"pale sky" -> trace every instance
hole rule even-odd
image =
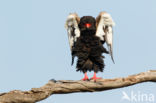
[[[66,29],[64,27],[65,21],[69,13],[76,12],[80,16],[90,15],[95,17],[102,11],[106,11],[112,15],[112,17],[116,24],[114,28],[114,46],[113,48],[115,64],[113,64],[109,55],[106,55],[105,62],[106,66],[103,73],[98,73],[97,75],[104,78],[109,78],[124,77],[133,74],[146,71],[152,69],[156,69],[156,46],[154,46],[156,43],[156,0],[80,0],[76,1],[72,0],[56,0],[58,1],[50,0],[0,0],[0,83],[0,93],[12,90],[29,90],[32,88],[41,86],[48,82],[51,78],[58,80],[78,80],[82,78],[83,74],[79,72],[76,72],[75,65],[71,67],[71,58]],[[151,93],[155,98],[154,102],[145,101],[137,102],[138,103],[152,103],[156,102],[156,92],[155,90],[156,84],[150,82],[138,84],[130,87],[100,92],[90,93],[83,93],[61,94],[54,95],[38,103],[96,103],[94,102],[103,103],[132,103],[132,101],[122,100],[123,92],[127,93],[130,96],[132,92],[138,96],[143,94],[147,94],[148,98]],[[90,77],[93,75],[93,71],[88,76]]]

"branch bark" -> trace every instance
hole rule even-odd
[[[95,82],[93,80],[89,81],[85,81],[77,80],[79,81],[67,80],[61,80],[57,81],[55,80],[51,80],[46,84],[43,86],[39,88],[33,88],[29,91],[26,91],[14,90],[7,93],[0,93],[0,103],[34,103],[38,101],[40,101],[47,98],[48,97],[53,94],[63,94],[79,92],[93,92],[102,91],[119,88],[125,87],[140,83],[145,82],[156,82],[156,70],[149,70],[151,71],[144,72],[126,77],[111,79],[100,79]]]

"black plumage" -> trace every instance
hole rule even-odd
[[[108,52],[104,47],[99,37],[95,36],[96,30],[96,21],[94,17],[90,16],[85,16],[80,19],[79,27],[80,29],[80,36],[75,43],[72,49],[72,55],[73,57],[76,56],[78,57],[77,64],[77,71],[81,71],[84,72],[84,73],[88,71],[92,71],[96,72],[100,71],[102,72],[105,65],[103,60],[104,56],[103,57],[102,53],[108,53]],[[84,25],[88,23],[92,25],[88,28]]]
[[[78,57],[77,62],[77,67],[76,65],[77,71],[82,71],[85,75],[85,77],[81,80],[89,80],[88,76],[87,75],[87,71],[94,71],[94,76],[90,79],[94,79],[94,80],[99,79],[101,78],[96,77],[96,73],[100,71],[102,73],[105,65],[104,62],[103,58],[104,59],[103,53],[108,53],[110,54],[113,61],[114,63],[113,54],[112,44],[113,40],[113,33],[112,28],[114,25],[114,23],[111,17],[108,13],[102,11],[96,19],[94,17],[90,16],[84,16],[80,18],[78,16],[76,13],[71,13],[68,17],[65,25],[68,33],[69,42],[72,56],[72,65],[74,62],[74,57]],[[109,52],[106,49],[103,45],[106,41],[106,45],[107,44]]]

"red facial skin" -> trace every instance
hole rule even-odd
[[[91,24],[90,23],[86,23],[85,26],[85,27],[90,28],[91,26]]]

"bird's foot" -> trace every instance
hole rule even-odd
[[[85,81],[89,81],[89,79],[87,75],[87,73],[85,73],[85,77],[81,80]]]
[[[96,77],[94,76],[90,79],[96,81],[98,79],[103,79],[100,77]]]
[[[87,77],[85,77],[81,80],[85,81],[89,81],[89,78]]]
[[[94,74],[92,78],[90,79],[93,80],[96,82],[97,79],[103,79],[100,77],[96,77],[96,72],[94,72]]]

